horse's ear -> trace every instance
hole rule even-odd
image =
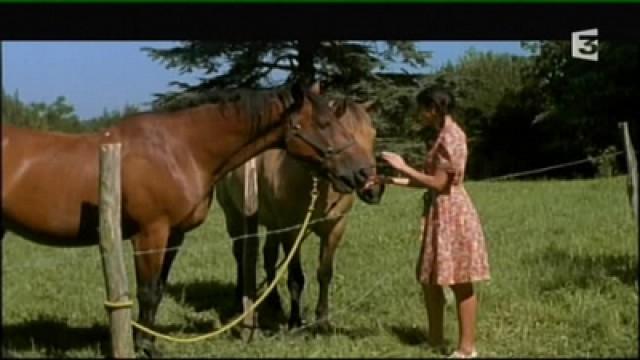
[[[309,90],[312,93],[317,95],[321,95],[320,84],[320,83],[316,81],[316,82],[313,83]]]
[[[343,116],[346,111],[346,102],[345,100],[339,101],[333,101],[332,99],[333,105],[329,104],[332,109],[336,118],[339,118]]]
[[[297,81],[292,85],[291,90],[291,94],[293,98],[293,103],[292,107],[295,108],[300,108],[304,102],[305,92],[302,85],[298,82]]]
[[[375,100],[369,100],[362,104],[362,105],[368,113],[373,113],[378,111],[379,105],[377,101]]]

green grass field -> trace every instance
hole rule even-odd
[[[499,357],[638,357],[638,241],[623,177],[602,180],[486,183],[467,183],[467,188],[479,210],[487,235],[493,280],[479,285],[478,349],[481,355]],[[194,344],[176,344],[158,340],[159,348],[170,357],[426,357],[442,356],[423,343],[426,318],[419,287],[413,276],[419,245],[417,232],[421,193],[416,190],[389,188],[381,205],[371,207],[359,202],[351,215],[345,240],[338,252],[331,296],[332,320],[337,329],[331,334],[316,335],[306,330],[293,335],[285,331],[272,336],[259,335],[248,345],[226,333],[222,337]],[[10,235],[4,240],[2,271],[3,347],[21,357],[104,357],[109,351],[106,313],[102,305],[105,293],[98,248],[60,249],[36,245]],[[235,267],[221,212],[216,204],[206,224],[189,234],[171,273],[169,289],[159,309],[157,329],[178,336],[194,336],[220,326],[219,315],[230,310]],[[307,282],[303,299],[305,320],[313,320],[318,286],[314,276],[319,242],[311,236],[303,246]],[[446,337],[454,345],[458,337],[454,304],[446,305]],[[135,289],[130,243],[125,245],[131,290]],[[279,284],[283,300],[288,298],[285,284]]]

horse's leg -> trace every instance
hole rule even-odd
[[[242,311],[243,283],[244,279],[243,270],[243,259],[242,255],[244,242],[243,239],[236,239],[245,236],[243,226],[237,219],[243,215],[237,214],[230,214],[226,213],[225,218],[227,231],[229,236],[232,240],[232,251],[236,265],[236,279],[234,297],[234,312],[238,312]]]
[[[245,218],[246,233],[250,236],[242,240],[245,244],[243,254],[243,275],[244,273],[243,290],[244,295],[243,302],[243,308],[245,312],[253,305],[256,299],[256,287],[258,252],[259,243],[258,232],[258,219],[256,214]],[[256,311],[252,311],[244,320],[244,325],[254,329],[257,325]]]
[[[287,283],[291,301],[290,313],[288,325],[290,329],[302,325],[301,310],[301,298],[305,283],[305,279],[300,258],[300,248],[298,248],[294,254],[288,267],[288,278]],[[289,254],[293,247],[296,235],[294,234],[288,234],[288,236],[283,236],[282,244],[284,249],[284,253]]]
[[[166,285],[171,267],[174,260],[177,255],[179,248],[182,244],[184,240],[185,233],[181,231],[172,232],[169,238],[168,249],[165,253],[165,258],[163,262],[162,272],[161,277],[163,287]]]
[[[317,270],[317,278],[319,285],[319,294],[316,309],[316,319],[320,329],[326,331],[330,329],[329,314],[329,288],[333,274],[333,265],[335,252],[343,236],[346,226],[346,219],[342,218],[336,223],[327,225],[321,229],[320,233],[321,241],[318,267]]]
[[[176,255],[175,251],[165,252],[169,239],[169,225],[164,222],[158,222],[141,227],[141,231],[134,240],[135,260],[137,287],[137,297],[139,304],[139,315],[138,320],[143,326],[153,327],[157,310],[163,294],[164,286],[172,262]],[[134,336],[136,349],[143,351],[146,356],[153,357],[157,354],[153,337],[136,329]],[[178,242],[182,240],[183,235],[172,236],[173,241]]]
[[[263,248],[263,264],[266,275],[267,284],[271,284],[275,279],[277,270],[276,267],[278,259],[278,252],[282,240],[280,234],[268,233]],[[265,305],[262,309],[261,315],[264,314],[264,318],[267,320],[265,325],[275,325],[280,322],[285,320],[284,311],[282,305],[280,296],[277,287],[274,287],[265,300]]]
[[[232,226],[228,228],[231,236],[234,238],[241,236],[244,238],[234,240],[233,245],[233,252],[236,262],[237,269],[236,292],[236,304],[242,304],[242,311],[246,311],[253,303],[256,297],[256,269],[259,240],[257,236],[258,228],[257,214],[246,217],[241,217],[245,224],[227,224]],[[250,328],[256,327],[256,315],[253,313],[243,319],[243,325]]]

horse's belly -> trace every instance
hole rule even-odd
[[[183,231],[189,231],[194,229],[199,226],[205,221],[209,211],[212,199],[212,195],[209,196],[193,208],[192,212],[179,223],[177,227]]]
[[[43,194],[37,191],[29,192],[15,192],[3,198],[2,211],[3,226],[8,230],[18,234],[32,241],[48,245],[69,246],[85,246],[97,243],[97,233],[99,217],[97,206],[80,200],[74,200],[58,195],[54,191]]]
[[[82,234],[78,231],[72,232],[51,231],[51,229],[45,229],[32,226],[22,221],[3,216],[3,225],[6,230],[16,234],[21,237],[27,240],[43,245],[59,247],[79,247],[95,245],[98,243],[97,231],[93,234]]]

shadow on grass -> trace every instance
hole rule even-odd
[[[217,313],[221,321],[225,324],[235,319],[241,312],[240,305],[235,303],[235,286],[232,282],[224,283],[215,280],[199,281],[185,283],[168,284],[166,293],[179,303],[193,307],[196,312],[201,312],[213,310]],[[327,331],[320,331],[315,326],[298,331],[291,331],[290,335],[316,335],[324,336],[339,335],[346,336],[352,339],[359,339],[370,336],[375,335],[375,331],[368,328],[357,328],[333,327]],[[282,324],[286,323],[286,317],[278,317],[258,321],[263,335],[268,337],[277,335],[279,333],[285,334],[289,332],[281,328]],[[182,329],[195,332],[211,331],[211,321],[189,320],[189,325]],[[258,309],[266,313],[265,302]]]
[[[34,320],[30,320],[20,324],[3,325],[2,329],[3,333],[2,338],[3,358],[22,358],[21,352],[44,350],[44,356],[56,358],[67,357],[67,351],[87,348],[94,349],[102,356],[110,356],[111,352],[110,334],[108,326],[95,324],[90,327],[78,327],[70,326],[62,319],[45,317]],[[193,333],[199,333],[211,330],[211,322],[198,322],[185,325],[156,325],[152,328],[160,333],[169,334],[178,332]]]
[[[410,326],[402,326],[394,325],[388,327],[388,332],[395,336],[398,340],[404,344],[412,346],[426,344],[427,342],[424,332],[420,329],[416,327]]]
[[[240,305],[235,303],[235,284],[230,282],[224,283],[214,280],[199,280],[187,283],[168,284],[166,294],[172,297],[180,304],[191,306],[196,312],[215,311],[219,316],[221,321],[225,324],[235,319],[241,312]],[[270,337],[279,334],[288,334],[292,336],[300,335],[305,336],[311,335],[320,336],[342,335],[354,339],[361,339],[375,334],[374,330],[367,328],[332,327],[325,331],[315,327],[310,327],[305,329],[288,331],[281,328],[282,324],[286,324],[286,318],[279,314],[268,321],[260,322],[261,333],[265,336]],[[189,319],[189,325],[182,329],[189,332],[204,332],[212,330],[210,321]],[[258,311],[268,312],[266,301],[258,307]]]
[[[212,310],[216,311],[221,320],[226,321],[230,320],[236,313],[237,307],[235,303],[235,285],[232,283],[223,283],[215,280],[209,281],[203,281],[200,280],[187,283],[182,283],[168,284],[166,293],[175,299],[178,303],[188,305],[194,308],[195,312],[202,312]]]
[[[2,345],[3,349],[3,357],[19,356],[19,352],[44,349],[46,357],[64,357],[68,351],[77,349],[88,348],[98,349],[102,356],[107,356],[110,352],[110,336],[108,327],[96,324],[90,327],[78,327],[70,326],[62,319],[44,317],[18,324],[3,325]]]
[[[536,260],[537,264],[545,267],[545,271],[553,270],[553,275],[543,278],[541,291],[551,291],[567,287],[574,287],[585,289],[602,285],[614,278],[624,285],[633,286],[638,280],[638,257],[631,254],[576,255],[550,245]]]
[[[216,280],[208,280],[206,281],[198,280],[193,282],[169,284],[167,286],[166,294],[174,298],[178,303],[193,307],[196,312],[206,312],[212,310],[216,312],[221,323],[226,325],[237,318],[242,312],[241,304],[235,300],[235,284],[231,282],[222,283]],[[211,320],[198,319],[189,315],[185,315],[185,327],[178,329],[185,332],[202,334],[213,331]],[[233,338],[238,338],[242,337],[242,333],[247,334],[246,329],[241,324],[231,329],[229,335]],[[269,330],[270,326],[261,326],[262,330]]]
[[[323,328],[316,326],[312,326],[305,328],[288,330],[285,334],[288,332],[291,336],[317,336],[321,337],[334,336],[345,336],[352,340],[357,340],[377,335],[377,331],[375,329],[367,327],[345,327],[332,325],[328,328]]]
[[[226,324],[236,319],[242,312],[242,307],[240,303],[235,301],[235,284],[230,282],[224,283],[214,280],[202,281],[200,280],[187,283],[168,284],[167,289],[167,294],[175,299],[178,303],[190,306],[197,312],[204,312],[212,310],[216,312],[221,322]],[[204,332],[211,331],[211,321],[192,319],[187,319],[190,330]],[[231,333],[233,337],[240,337],[238,331],[242,326],[234,327]],[[271,326],[263,326],[264,329],[268,329],[273,326],[277,327],[277,323]],[[258,310],[263,309],[262,305]]]

